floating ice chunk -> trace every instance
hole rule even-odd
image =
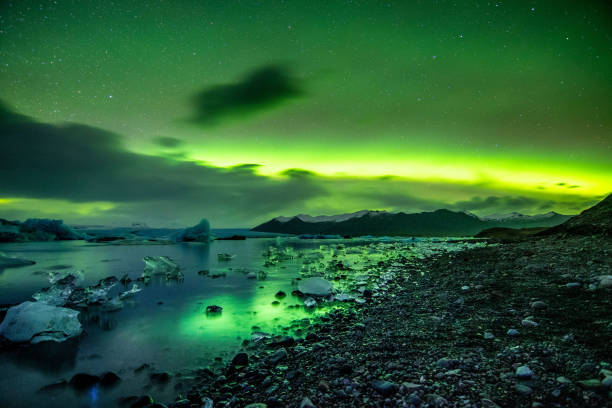
[[[82,278],[82,273],[78,271],[74,272],[63,272],[50,274],[50,281],[53,285],[51,287],[45,288],[31,296],[38,301],[53,306],[64,306],[69,300],[73,292]]]
[[[82,328],[78,318],[79,312],[74,310],[50,305],[40,302],[31,302],[27,301],[9,309],[5,318],[0,327],[0,335],[13,342],[20,343],[29,342],[33,344],[45,341],[50,341],[61,342],[78,335],[82,333]]]
[[[147,279],[150,275],[165,274],[167,279],[179,279],[183,277],[182,273],[179,266],[170,258],[166,256],[147,256],[142,259],[145,263],[145,268],[143,274],[143,278]]]
[[[229,261],[235,257],[236,256],[231,254],[225,253],[218,253],[218,260],[221,261]]]
[[[298,286],[299,291],[305,294],[313,295],[318,296],[326,296],[332,294],[333,290],[333,285],[328,281],[320,277],[312,277],[304,280],[299,283]]]
[[[131,289],[120,293],[119,296],[120,299],[124,299],[130,297],[136,293],[137,293],[143,290],[136,284],[133,284],[132,288]]]

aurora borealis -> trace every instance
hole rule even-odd
[[[517,211],[531,214],[552,211],[575,214],[596,202],[612,190],[612,6],[603,1],[166,1],[2,1],[0,13],[0,218],[55,217],[74,223],[123,225],[141,221],[156,226],[189,226],[205,216],[216,227],[250,226],[278,215],[343,213],[367,208],[409,212],[445,208],[471,211],[480,215]]]

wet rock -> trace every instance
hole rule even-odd
[[[516,384],[515,386],[515,390],[521,394],[526,395],[528,395],[532,393],[533,391],[534,390],[530,387],[526,385],[522,384]]]
[[[206,314],[219,314],[221,313],[223,309],[221,306],[215,305],[210,305],[205,308]]]
[[[45,393],[59,391],[63,390],[68,387],[69,383],[65,380],[62,380],[55,383],[49,384],[42,387],[37,391],[40,393]]]
[[[170,381],[170,374],[166,372],[157,372],[155,373],[151,373],[149,377],[152,383],[160,384],[164,384]]]
[[[148,365],[150,364],[144,363],[138,367],[135,370],[134,368],[134,373],[140,373],[145,370],[149,369],[152,366]]]
[[[539,326],[539,324],[538,323],[528,318],[521,320],[521,324],[523,327],[534,328]]]
[[[395,393],[397,389],[397,385],[391,382],[383,380],[378,379],[371,382],[371,386],[380,394],[384,396],[388,396]]]
[[[74,389],[79,390],[84,390],[88,389],[92,387],[100,382],[100,377],[94,375],[83,373],[76,373],[71,379],[69,383]]]
[[[231,365],[234,366],[247,366],[249,362],[248,354],[243,352],[236,354],[232,360]]]
[[[275,352],[270,358],[269,361],[272,365],[276,365],[281,361],[287,358],[288,354],[285,348],[281,348]]]
[[[440,359],[436,363],[439,368],[443,368],[446,369],[451,368],[457,364],[458,362],[457,360],[448,358],[449,357],[445,357]]]
[[[542,310],[547,308],[549,306],[543,301],[535,301],[530,304],[530,307],[535,310]]]
[[[311,401],[308,397],[304,397],[301,402],[300,404],[300,408],[317,408]]]
[[[520,332],[516,329],[515,329],[512,328],[507,331],[507,335],[510,336],[515,337],[520,335]]]
[[[434,407],[444,407],[448,405],[448,401],[443,397],[439,395],[435,394],[426,394],[425,397],[425,401],[426,399],[427,403]]]
[[[483,337],[487,340],[491,340],[495,339],[495,336],[490,332],[484,332]]]
[[[105,372],[107,373],[103,373],[100,377],[100,384],[104,387],[111,387],[119,383],[121,380],[119,376],[112,372]]]
[[[583,380],[575,382],[582,388],[589,390],[602,390],[608,387],[604,385],[597,379],[590,379],[586,380]]]
[[[578,290],[581,286],[582,285],[578,282],[571,282],[566,284],[566,288],[570,290]]]
[[[515,374],[518,379],[525,380],[531,379],[534,375],[533,371],[527,366],[519,366],[516,370]]]
[[[143,408],[149,406],[149,405],[154,403],[154,399],[151,396],[145,395],[137,398],[130,406],[130,408]]]
[[[285,292],[281,291],[278,291],[275,295],[276,298],[281,299],[286,297],[287,296]]]
[[[332,294],[333,290],[333,285],[328,281],[322,278],[318,277],[312,277],[303,280],[299,282],[298,286],[298,290],[303,293],[308,295],[321,296],[327,296]]]
[[[270,344],[273,347],[277,347],[281,346],[286,347],[290,347],[294,345],[295,343],[295,339],[291,336],[276,336]]]

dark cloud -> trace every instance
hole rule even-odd
[[[258,165],[247,164],[226,168],[206,166],[193,162],[138,154],[125,150],[118,135],[93,127],[81,125],[56,126],[23,119],[16,121],[9,110],[1,109],[0,116],[0,197],[22,197],[46,199],[61,199],[77,202],[108,201],[119,204],[121,208],[137,213],[143,209],[155,209],[160,213],[172,214],[177,218],[190,214],[195,218],[205,216],[210,211],[247,214],[252,216],[278,210],[324,193],[321,187],[300,175],[289,172],[282,177],[271,178],[255,174]]]
[[[254,70],[240,81],[234,84],[216,85],[203,90],[195,95],[192,100],[195,111],[194,115],[189,121],[204,125],[209,125],[230,117],[240,116],[249,114],[277,106],[290,99],[303,95],[303,91],[300,82],[290,74],[285,67],[277,65],[269,65]]]
[[[160,146],[166,148],[176,148],[182,145],[183,144],[182,140],[177,138],[164,136],[161,136],[154,139],[155,143]]]
[[[469,200],[465,201],[459,201],[452,205],[452,209],[461,210],[476,211],[483,214],[509,212],[516,211],[530,213],[534,211],[550,211],[557,208],[563,208],[565,212],[575,213],[596,203],[598,200],[591,196],[582,196],[553,195],[546,197],[505,196],[489,196],[484,198],[476,196]]]
[[[0,197],[65,200],[76,203],[111,202],[115,205],[111,212],[106,210],[95,222],[104,222],[110,218],[129,222],[134,219],[160,225],[196,223],[203,216],[216,223],[218,219],[225,226],[246,226],[265,221],[273,216],[314,211],[314,215],[355,211],[366,208],[410,212],[429,211],[441,208],[472,211],[483,214],[519,211],[529,213],[562,208],[573,214],[597,202],[595,197],[542,193],[533,197],[489,194],[493,190],[477,185],[455,185],[447,183],[432,183],[392,176],[374,177],[328,177],[300,168],[288,169],[273,177],[258,174],[259,164],[247,163],[225,168],[203,165],[179,155],[149,156],[124,150],[119,135],[93,127],[75,124],[62,126],[39,123],[10,111],[0,104]],[[434,198],[455,196],[474,198],[453,203]]]

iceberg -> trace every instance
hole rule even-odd
[[[0,335],[12,342],[19,343],[23,343],[27,342],[34,344],[46,341],[62,342],[70,338],[80,335],[82,332],[82,328],[78,318],[79,312],[71,309],[53,306],[40,302],[33,302],[27,301],[9,309],[4,320],[0,326]]]
[[[298,284],[298,290],[305,294],[317,296],[327,296],[333,293],[333,285],[328,281],[320,277],[312,277],[306,279],[302,281]]]
[[[30,234],[37,238],[36,240],[75,240],[84,239],[86,235],[77,232],[70,227],[64,224],[62,220],[43,219],[31,218],[22,223],[20,227],[21,232]]]
[[[178,233],[175,237],[175,241],[180,242],[207,242],[211,241],[210,226],[209,222],[205,219],[202,219],[199,224],[192,227],[187,228]]]

